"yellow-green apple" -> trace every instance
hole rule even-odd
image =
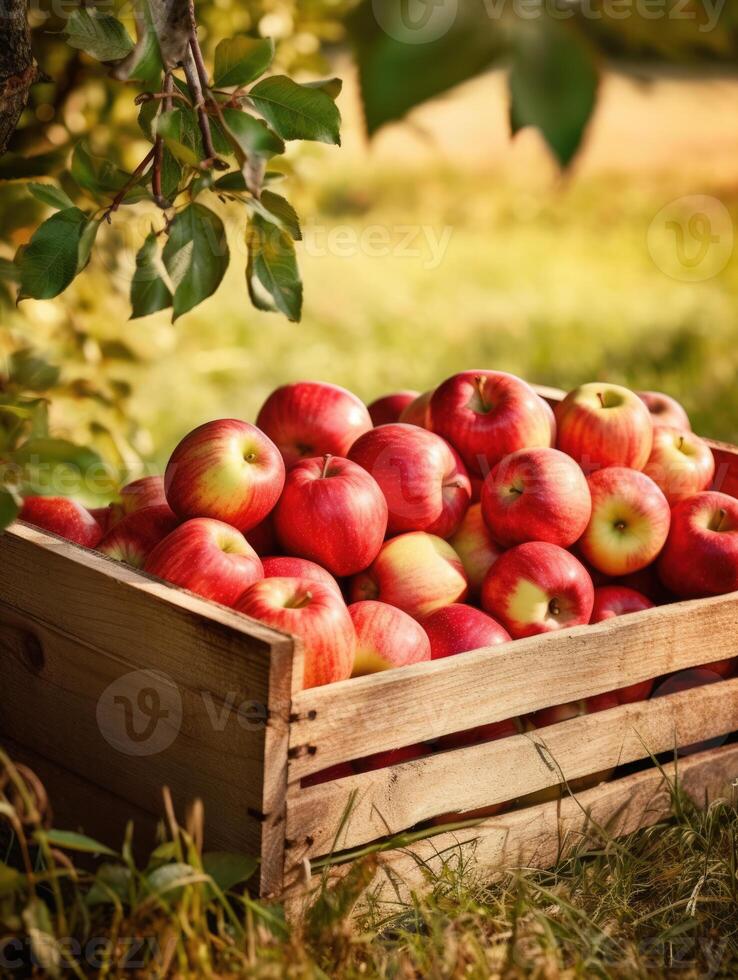
[[[417,760],[431,754],[430,747],[423,743],[419,743],[404,747],[376,753],[357,760],[353,763],[355,770],[360,773],[377,770],[390,766]]]
[[[288,556],[269,556],[261,558],[265,578],[274,577],[284,577],[306,579],[321,582],[333,588],[338,595],[343,597],[337,581],[328,571],[316,563],[307,559]]]
[[[655,604],[644,595],[633,589],[618,585],[612,585],[595,588],[593,609],[590,622],[594,624],[608,619],[653,608]]]
[[[272,512],[255,526],[246,532],[245,535],[248,541],[260,557],[273,555],[278,550],[278,544],[273,523],[273,512]]]
[[[638,391],[638,395],[647,407],[652,417],[654,425],[664,425],[688,431],[692,428],[687,412],[680,403],[670,396],[661,392],[645,391]]]
[[[578,464],[570,457],[556,449],[539,448],[521,450],[502,459],[487,476],[483,485],[481,503],[483,517],[494,539],[505,548],[529,541],[544,541],[567,548],[577,541],[588,525],[592,507],[587,479]]]
[[[244,533],[262,521],[276,504],[282,490],[285,475],[284,464],[278,449],[266,435],[253,425],[234,419],[223,419],[205,423],[188,434],[176,447],[166,467],[165,486],[167,501],[175,513],[182,518],[206,517],[226,522]]]
[[[710,447],[700,438],[689,431],[659,425],[654,427],[654,438],[652,451],[643,471],[660,487],[671,506],[710,487],[715,471],[715,461]]]
[[[503,371],[464,371],[444,381],[435,391],[430,402],[431,429],[448,440],[460,454],[470,473],[485,476],[500,459],[520,449],[551,446],[552,437],[550,415],[544,402],[527,383]]]
[[[723,493],[705,491],[679,503],[673,508],[671,528],[667,542],[659,560],[659,574],[665,587],[680,598],[694,598],[728,593],[738,590],[738,500]]]
[[[343,458],[357,438],[372,427],[372,422],[365,404],[352,393],[337,385],[315,382],[298,382],[277,388],[269,395],[258,414],[256,423],[278,446],[288,468],[300,460],[329,454]]]
[[[469,582],[469,592],[473,598],[478,599],[484,578],[491,567],[504,550],[493,539],[483,518],[481,504],[476,502],[469,507],[457,531],[448,540],[461,560]]]
[[[580,386],[569,393],[555,408],[557,427],[557,447],[577,461],[586,473],[605,467],[618,466],[641,470],[649,459],[653,440],[653,423],[647,407],[635,393],[619,385],[595,382]]]
[[[303,687],[307,689],[350,678],[355,655],[356,639],[354,627],[345,604],[332,587],[310,579],[268,578],[257,582],[245,591],[235,605],[237,610],[274,628],[291,634],[301,640],[304,659]]]
[[[514,718],[475,727],[465,731],[450,733],[439,738],[436,744],[439,749],[456,749],[496,740],[524,732],[522,720],[518,718]]]
[[[404,409],[418,398],[420,393],[413,390],[403,390],[377,399],[368,405],[368,411],[374,427],[397,422]]]
[[[306,787],[318,785],[353,775],[355,771],[352,765],[347,762],[336,764],[318,772],[301,778],[300,783],[300,787]]]
[[[482,607],[503,625],[513,639],[545,633],[589,623],[594,599],[594,590],[591,579],[585,568],[570,552],[547,542],[527,542],[505,552],[492,567],[485,578],[482,588]]]
[[[195,518],[181,524],[153,548],[144,565],[145,572],[211,600],[231,606],[250,585],[264,576],[261,561],[242,534],[229,524],[209,518]]]
[[[137,568],[143,568],[147,558],[156,545],[175,529],[180,522],[166,503],[136,510],[128,514],[109,531],[98,545],[97,550],[103,554]]]
[[[376,480],[385,497],[388,507],[388,533],[392,535],[409,531],[424,531],[446,538],[457,529],[469,505],[471,494],[471,486],[465,467],[459,456],[443,438],[425,429],[403,423],[381,425],[362,435],[351,448],[348,458],[362,467]]]
[[[20,520],[52,533],[87,548],[95,548],[103,536],[101,526],[92,514],[80,504],[70,498],[60,497],[28,496],[24,500],[18,516]]]
[[[430,641],[431,659],[439,659],[465,652],[498,645],[510,641],[511,637],[499,623],[483,611],[462,603],[453,603],[436,610],[420,620],[420,624],[425,631]]]
[[[124,486],[120,492],[120,508],[125,515],[148,507],[168,505],[165,492],[163,476],[155,475],[138,479]]]
[[[364,600],[349,604],[348,610],[355,628],[357,640],[352,677],[360,676],[428,660],[431,656],[431,649],[428,637],[421,625],[397,607],[373,600]]]
[[[590,565],[607,575],[616,576],[626,575],[644,568],[658,556],[666,541],[670,524],[670,509],[664,494],[651,478],[641,472],[623,467],[612,466],[593,472],[588,479],[592,501],[592,513],[590,521],[578,543],[578,550]]]
[[[410,403],[405,407],[398,418],[399,422],[415,425],[426,429],[430,429],[430,401],[433,395],[434,389],[430,389],[420,394]]]
[[[464,600],[468,590],[468,584],[461,560],[451,546],[441,538],[424,532],[409,532],[386,541],[369,569],[353,578],[350,585],[351,601],[374,599],[396,606],[415,618],[420,618],[443,606]]]
[[[341,576],[354,574],[367,568],[377,555],[384,539],[387,527],[387,503],[376,481],[361,466],[344,458],[327,455],[321,458],[300,460],[288,471],[283,492],[274,513],[274,525],[279,542],[284,552],[315,561],[335,575]]]

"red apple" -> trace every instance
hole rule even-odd
[[[29,496],[24,499],[19,515],[20,520],[57,535],[87,548],[95,548],[102,537],[102,530],[94,516],[79,503],[69,498],[59,497]]]
[[[195,518],[180,525],[158,544],[150,553],[143,568],[146,572],[211,600],[231,607],[250,585],[263,577],[261,561],[242,534],[230,525],[208,518]]]
[[[644,595],[632,589],[617,585],[595,588],[593,610],[590,623],[597,623],[612,618],[631,613],[642,611],[653,607],[654,603]]]
[[[318,772],[301,778],[300,783],[300,787],[308,787],[317,785],[354,775],[354,768],[349,762],[336,764]]]
[[[280,387],[271,393],[260,410],[256,423],[278,446],[288,468],[300,460],[329,454],[344,458],[357,438],[373,426],[367,407],[355,395],[343,388],[333,384],[313,382],[299,382]]]
[[[368,411],[374,426],[378,426],[397,422],[404,409],[419,397],[419,392],[410,390],[406,390],[381,397],[369,404]]]
[[[590,521],[578,544],[579,551],[589,564],[607,575],[621,576],[643,569],[658,556],[667,538],[670,524],[670,508],[662,492],[652,479],[639,471],[613,466],[593,472],[588,479],[592,501],[592,513]]]
[[[269,556],[262,558],[262,562],[265,578],[276,577],[298,578],[321,582],[333,588],[338,595],[342,597],[341,590],[337,581],[328,571],[316,563],[307,559],[288,556]]]
[[[273,512],[255,526],[246,532],[245,536],[247,540],[257,553],[261,557],[272,555],[277,551],[278,545],[273,523]]]
[[[709,487],[713,479],[715,471],[715,461],[711,450],[705,442],[691,432],[665,426],[655,426],[654,431],[654,440],[651,454],[643,470],[660,487],[671,506]]]
[[[661,425],[674,427],[681,430],[689,431],[692,427],[687,413],[681,404],[673,398],[663,393],[648,391],[638,391],[638,395],[647,407],[652,417],[654,425]]]
[[[673,674],[661,680],[654,690],[652,697],[657,698],[679,693],[710,684],[722,683],[722,676],[711,669],[697,667],[683,670]],[[717,736],[717,737],[688,745],[681,745],[677,747],[676,754],[681,757],[718,747],[726,740],[727,736]]]
[[[306,689],[350,678],[356,646],[355,630],[346,606],[332,587],[313,580],[286,578],[268,578],[257,582],[244,593],[235,605],[236,609],[274,628],[291,634],[301,640],[304,660],[303,688]]]
[[[386,499],[388,507],[388,534],[417,530],[448,538],[458,527],[469,505],[471,494],[471,485],[464,465],[458,455],[445,440],[431,432],[413,425],[396,423],[380,426],[362,435],[351,448],[348,458],[362,467],[376,480]]]
[[[434,392],[433,388],[417,396],[413,401],[406,406],[400,414],[398,421],[404,423],[410,424],[427,429],[431,429],[430,418],[430,401]]]
[[[169,506],[166,497],[163,477],[156,475],[138,479],[124,486],[120,492],[120,506],[124,514],[129,514],[147,507],[160,506]]]
[[[513,452],[526,448],[547,447],[551,445],[551,430],[550,415],[542,400],[528,384],[513,375],[494,371],[466,371],[449,378],[436,389],[430,401],[431,428],[454,446],[472,474],[485,476],[498,461]]]
[[[175,449],[166,467],[165,482],[167,501],[180,518],[206,517],[225,522],[245,533],[263,520],[276,504],[284,483],[284,465],[278,449],[265,434],[251,424],[233,419],[225,419],[205,423],[186,436]]]
[[[575,459],[586,473],[605,467],[616,466],[641,470],[649,458],[653,440],[653,424],[648,409],[635,393],[618,385],[595,382],[580,386],[572,391],[557,406],[555,412],[558,430],[556,447]]]
[[[483,517],[494,539],[506,547],[530,541],[544,541],[567,548],[577,541],[588,525],[592,507],[587,480],[577,462],[558,450],[547,448],[521,450],[506,457],[495,466],[485,479],[481,501]]]
[[[376,481],[359,465],[344,458],[328,456],[299,461],[288,472],[283,493],[274,512],[274,526],[282,549],[291,554],[313,560],[337,576],[354,574],[368,567],[377,555],[384,539],[387,527],[387,503]]]
[[[608,692],[599,695],[564,704],[552,706],[535,712],[532,716],[532,721],[537,729],[585,715],[612,708],[617,707],[620,703],[616,692]]]
[[[700,669],[711,671],[716,674],[725,679],[732,677],[738,665],[738,658],[730,658],[716,661],[701,665]]]
[[[430,751],[429,747],[421,742],[407,747],[376,753],[355,761],[354,766],[357,772],[362,773],[376,770],[406,762],[411,762],[429,755]]]
[[[514,639],[581,625],[589,623],[594,599],[594,589],[590,578],[583,565],[571,554],[558,546],[543,542],[529,542],[517,546],[501,556],[488,573],[482,586],[482,607],[502,624]]]
[[[647,700],[650,696],[654,686],[655,679],[648,679],[648,680],[630,685],[620,689],[615,692],[621,705],[640,702]]]
[[[97,522],[100,527],[103,536],[109,532],[122,517],[122,511],[119,504],[112,503],[105,507],[93,508],[89,508],[89,512]]]
[[[143,568],[147,558],[154,547],[176,528],[179,523],[168,504],[147,507],[132,511],[113,527],[98,545],[97,550],[103,554],[137,568]]]
[[[473,505],[481,502],[481,494],[484,482],[484,478],[477,476],[470,475],[470,480],[472,491],[471,501]]]
[[[475,599],[479,597],[483,581],[490,568],[503,552],[502,548],[494,541],[483,518],[481,504],[477,503],[470,505],[457,531],[449,538],[449,542],[460,558],[469,582],[469,592]]]
[[[493,646],[510,641],[510,637],[506,630],[490,616],[480,610],[464,604],[454,603],[438,609],[423,618],[420,622],[430,641],[431,659],[439,659],[469,651]]]
[[[457,749],[492,741],[521,733],[525,730],[521,719],[514,718],[479,726],[465,731],[450,733],[439,738],[437,742],[438,748],[442,750]]]
[[[430,642],[424,629],[415,620],[398,608],[379,601],[365,600],[350,604],[348,608],[356,633],[357,641],[352,677],[360,676],[428,660],[431,656]]]
[[[738,500],[725,494],[710,491],[700,493],[676,505],[672,512],[671,530],[659,562],[659,574],[664,585],[677,596],[684,598],[694,598],[727,593],[738,590]]]
[[[468,586],[462,563],[452,547],[439,537],[422,532],[411,532],[386,541],[369,569],[352,580],[350,588],[351,601],[374,599],[396,606],[415,618],[420,618],[441,607],[462,600],[466,597]]]
[[[658,572],[658,565],[654,562],[642,569],[616,579],[608,578],[606,584],[618,585],[632,589],[644,595],[652,601],[654,605],[661,605],[675,601],[675,597],[662,585]]]

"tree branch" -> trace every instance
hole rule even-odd
[[[38,70],[32,54],[30,39],[30,30],[27,19],[26,0],[0,0],[0,89],[0,156],[4,153],[28,100],[31,86],[38,78]]]

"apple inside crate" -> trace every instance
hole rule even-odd
[[[738,728],[738,677],[696,687],[674,684],[662,696],[630,703],[605,698],[608,693],[738,656],[738,593],[648,608],[632,614],[322,686],[304,689],[303,651],[294,639],[236,612],[20,522],[0,537],[0,646],[5,687],[0,712],[1,741],[12,757],[31,766],[48,786],[57,826],[81,830],[119,847],[127,819],[135,819],[137,843],[144,849],[162,814],[161,787],[167,785],[181,814],[196,797],[204,801],[206,846],[258,854],[262,862],[255,888],[261,896],[285,896],[297,904],[323,874],[342,875],[355,851],[379,846],[378,883],[427,888],[418,858],[433,869],[458,846],[472,848],[480,871],[492,875],[503,866],[544,866],[555,861],[561,847],[598,839],[598,826],[618,835],[655,822],[670,813],[669,777],[677,766],[681,787],[699,803],[716,797],[738,776],[738,745],[727,740]],[[738,495],[738,449],[710,442],[716,464],[716,483],[725,494]],[[661,771],[645,763],[680,746],[690,750]],[[601,710],[548,710],[585,701]],[[463,734],[477,728],[488,733],[482,742]],[[576,800],[557,789],[565,781],[577,793]],[[538,718],[538,727],[509,720]],[[561,393],[541,390],[553,402]]]

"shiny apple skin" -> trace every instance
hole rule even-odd
[[[454,603],[437,609],[419,622],[430,639],[431,659],[439,659],[465,652],[499,645],[510,641],[511,637],[505,629],[489,615],[474,607],[459,603]]]
[[[57,535],[83,547],[96,548],[102,537],[102,530],[97,520],[85,507],[70,498],[60,497],[29,496],[24,499],[18,517],[22,521]]]
[[[486,577],[482,589],[482,605],[484,610],[501,623],[513,639],[536,635],[589,623],[594,600],[594,588],[590,577],[583,565],[568,551],[546,542],[527,542],[505,552],[492,567]]]
[[[466,599],[468,584],[461,560],[450,545],[441,538],[422,532],[410,532],[387,540],[369,569],[352,579],[350,585],[351,601],[374,599],[396,606],[418,620],[436,609]]]
[[[667,542],[659,560],[659,575],[665,587],[680,598],[695,598],[726,594],[738,590],[738,500],[723,493],[705,491],[677,504],[672,511],[671,528]]]
[[[159,506],[169,506],[166,497],[164,485],[164,476],[154,475],[138,479],[124,486],[120,492],[120,505],[124,514],[129,514],[148,507]]]
[[[280,546],[286,553],[315,561],[334,575],[347,576],[366,569],[378,554],[386,533],[388,512],[385,498],[373,477],[357,464],[341,457],[327,457],[299,461],[289,470],[282,495],[274,512],[274,524]]]
[[[636,393],[648,408],[653,420],[654,425],[670,426],[685,431],[691,431],[691,424],[688,414],[681,404],[669,395],[660,392],[646,391],[640,391]]]
[[[252,529],[269,514],[281,494],[285,475],[284,463],[276,446],[264,433],[249,423],[233,419],[224,419],[205,423],[188,434],[176,447],[166,467],[165,486],[167,501],[174,512],[183,519],[204,517],[226,522],[242,532]]]
[[[608,619],[653,608],[654,604],[649,598],[633,589],[618,585],[602,586],[595,589],[593,610],[590,622],[594,624]]]
[[[483,581],[488,571],[504,550],[492,537],[482,515],[481,503],[474,503],[468,509],[458,529],[448,540],[461,560],[468,579],[470,596],[475,599],[479,598]]]
[[[588,526],[577,545],[579,552],[590,565],[607,575],[621,576],[636,572],[648,566],[660,553],[667,539],[671,517],[669,505],[659,487],[644,473],[622,467],[609,467],[592,473],[588,479],[592,501],[592,515]]]
[[[166,503],[134,510],[123,517],[103,539],[97,547],[98,552],[137,568],[143,568],[146,560],[154,547],[176,528],[180,522]]]
[[[680,501],[708,488],[713,480],[715,472],[715,461],[711,449],[704,441],[691,432],[666,426],[655,426],[653,446],[649,459],[643,470],[661,489],[672,507]]]
[[[337,385],[319,382],[298,382],[277,388],[269,395],[258,414],[256,424],[278,447],[288,468],[301,460],[329,454],[344,458],[357,438],[372,427],[372,420],[364,403],[351,392]]]
[[[552,438],[550,415],[544,402],[527,383],[512,375],[503,372],[479,370],[462,372],[447,379],[435,391],[430,402],[430,420],[432,430],[443,437],[459,452],[470,474],[485,476],[497,462],[511,453],[526,448],[550,447]]]
[[[257,582],[244,592],[235,605],[237,610],[267,625],[297,637],[302,641],[304,664],[303,690],[350,678],[356,645],[355,630],[346,606],[331,587],[313,580],[286,578],[268,578]]]
[[[394,423],[378,427],[362,435],[351,448],[348,458],[362,467],[375,479],[383,493],[388,505],[388,519],[387,532],[391,535],[413,531],[424,531],[446,538],[457,529],[469,506],[471,495],[471,484],[465,467],[459,456],[445,440],[431,432],[413,425]]]
[[[304,579],[320,582],[334,589],[338,596],[342,597],[340,586],[332,574],[317,563],[307,559],[289,556],[269,556],[261,558],[265,578],[276,577],[280,578],[284,577]]]
[[[578,464],[570,457],[553,448],[521,450],[502,459],[487,476],[483,485],[481,503],[484,520],[494,539],[506,548],[529,541],[545,541],[567,549],[577,541],[588,525],[592,507],[590,493],[586,478]]]
[[[406,406],[400,414],[397,421],[404,423],[413,425],[430,430],[431,429],[430,418],[430,401],[434,393],[434,389],[430,389],[420,394],[410,403]]]
[[[635,393],[619,385],[595,382],[583,385],[573,390],[556,407],[557,437],[556,446],[579,463],[586,474],[604,467],[618,466],[641,470],[648,461],[653,441],[653,422],[647,407]]]
[[[364,600],[349,604],[348,609],[356,632],[357,642],[352,676],[357,677],[393,668],[431,660],[431,648],[429,638],[421,625],[400,609],[385,603],[372,600]]]
[[[242,534],[230,525],[208,518],[196,518],[180,524],[150,552],[143,569],[148,573],[213,601],[232,607],[244,591],[264,575],[261,561]]]
[[[420,396],[419,392],[411,390],[404,390],[378,398],[368,405],[368,410],[372,423],[375,427],[399,421],[400,416],[404,409]]]

